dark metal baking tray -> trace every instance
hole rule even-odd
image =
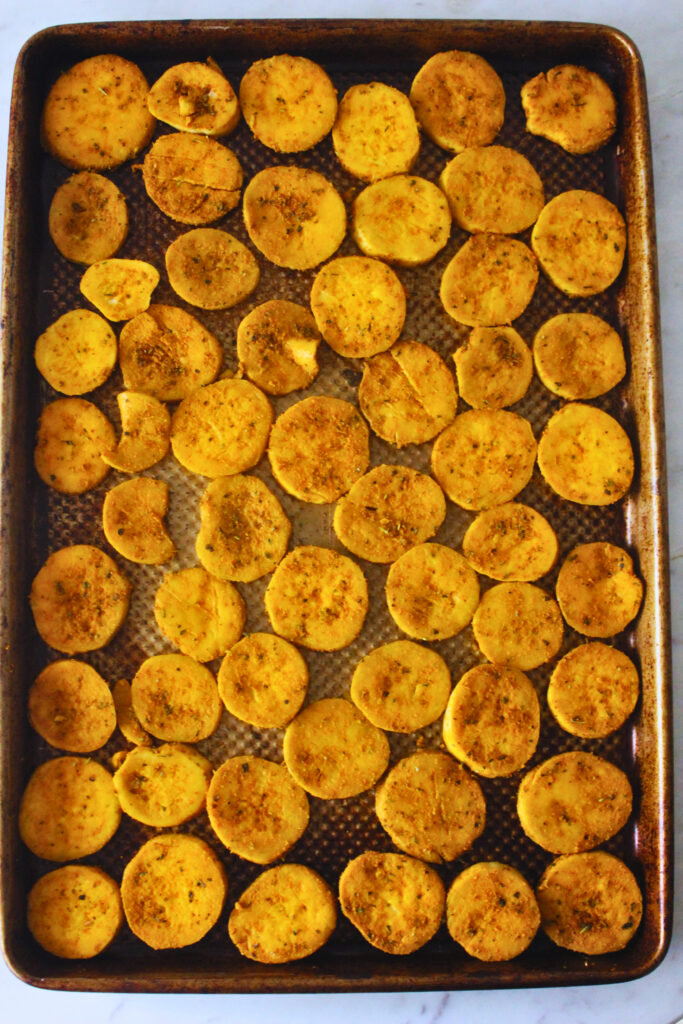
[[[5,957],[17,976],[32,984],[54,989],[243,992],[350,991],[516,987],[598,983],[632,979],[656,967],[667,950],[672,916],[670,652],[665,475],[653,190],[645,83],[640,57],[631,41],[612,28],[583,24],[494,21],[329,21],[199,21],[70,25],[47,29],[28,41],[17,60],[11,109],[3,281],[2,653],[1,717],[2,917]],[[444,927],[420,952],[395,958],[371,948],[343,918],[329,945],[307,960],[281,966],[258,965],[240,956],[226,938],[227,912],[257,869],[222,851],[230,879],[229,903],[215,928],[196,947],[154,953],[125,930],[95,961],[59,961],[36,946],[25,924],[25,896],[34,879],[51,866],[27,853],[17,834],[17,812],[21,794],[34,764],[58,753],[37,739],[27,724],[26,697],[31,680],[50,655],[36,634],[26,599],[33,576],[48,553],[63,544],[86,540],[106,547],[98,522],[105,485],[75,501],[47,492],[33,471],[32,450],[38,411],[54,395],[40,379],[31,359],[35,338],[50,321],[78,301],[79,270],[59,257],[46,232],[46,213],[53,190],[68,174],[41,150],[39,135],[40,111],[49,87],[60,72],[85,56],[114,51],[139,63],[150,80],[178,60],[215,58],[235,85],[251,60],[282,51],[306,55],[325,65],[340,93],[355,82],[381,79],[407,91],[414,73],[432,53],[453,48],[475,51],[489,60],[503,78],[507,96],[506,121],[498,141],[524,151],[542,174],[548,197],[569,187],[596,188],[621,206],[628,223],[628,261],[624,272],[607,294],[573,304],[542,279],[529,309],[515,325],[528,341],[546,316],[576,308],[601,314],[618,328],[628,347],[629,371],[625,384],[599,403],[621,418],[637,450],[637,476],[630,494],[619,506],[599,511],[557,502],[537,473],[521,496],[548,516],[559,534],[561,557],[580,540],[611,539],[630,548],[647,588],[637,624],[619,640],[641,668],[642,696],[634,715],[619,733],[605,741],[582,743],[562,733],[544,709],[541,740],[533,762],[577,745],[602,753],[626,769],[637,793],[633,818],[606,848],[626,858],[645,892],[644,920],[634,940],[620,953],[590,958],[560,950],[540,934],[526,953],[511,962],[486,964],[470,959],[450,940]],[[566,61],[587,65],[606,77],[619,99],[619,126],[614,142],[596,154],[574,158],[551,143],[525,134],[518,89],[531,75]],[[371,793],[353,801],[312,801],[312,827],[286,858],[316,866],[332,885],[347,859],[365,848],[391,849],[373,814]],[[483,781],[488,805],[487,828],[471,852],[441,870],[445,883],[474,859],[504,858],[519,867],[533,885],[551,858],[523,836],[513,811],[517,777]],[[446,355],[466,333],[446,317],[437,299],[439,274],[465,234],[454,230],[448,247],[427,269],[398,271],[412,298],[405,336],[428,341]],[[130,199],[133,229],[121,255],[143,255],[163,269],[163,248],[180,231],[146,200],[138,172],[130,164],[111,174]],[[226,366],[234,365],[234,330],[241,316],[256,303],[278,295],[306,303],[312,275],[264,268],[262,282],[252,300],[224,313],[201,316],[225,344]],[[142,658],[163,648],[135,615],[108,648],[87,658],[111,681],[134,670]],[[247,749],[279,760],[282,736],[249,729],[227,720],[206,749],[214,762]],[[370,643],[364,635],[331,666],[324,655],[311,654],[312,697],[346,692],[351,667]],[[129,820],[105,850],[92,858],[119,879],[126,860],[150,832]],[[321,375],[314,388],[353,398],[359,368],[321,348]],[[312,151],[284,161],[317,167],[332,176],[347,200],[360,185],[339,169],[327,139]],[[279,159],[259,146],[243,124],[228,140],[250,173]],[[392,638],[382,599],[383,568],[364,566],[371,582],[373,643]],[[538,431],[559,402],[536,382],[517,409]],[[455,677],[480,658],[469,632],[439,647]],[[297,544],[312,538],[336,546],[327,515],[312,529],[290,501]],[[372,462],[400,460],[428,469],[428,450],[398,453],[373,439]],[[448,155],[425,140],[415,172],[435,180]],[[439,539],[458,545],[470,517],[451,507]],[[192,536],[194,511],[188,501],[171,513],[171,531]],[[249,629],[266,628],[257,585],[249,602]],[[393,760],[414,748],[416,738],[391,736]],[[116,379],[94,397],[107,411],[113,407]],[[245,239],[238,210],[219,225]],[[530,673],[542,700],[549,668]],[[439,726],[423,731],[418,742],[438,745]],[[164,276],[155,300],[176,301]],[[191,826],[219,848],[204,819]],[[265,461],[255,471],[274,485]],[[138,586],[146,574],[125,566]],[[117,742],[96,755],[106,762]],[[568,631],[564,650],[580,639]],[[349,238],[341,252],[355,251]],[[541,585],[554,586],[552,573]]]

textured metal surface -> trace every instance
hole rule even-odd
[[[65,27],[48,30],[28,42],[17,65],[13,102],[5,244],[3,518],[3,733],[2,882],[6,958],[30,982],[58,988],[237,991],[268,991],[483,987],[583,983],[628,979],[654,967],[667,946],[671,920],[668,588],[655,257],[647,111],[641,65],[632,45],[616,32],[596,27],[523,23],[404,22],[364,23],[193,22]],[[624,385],[595,403],[617,415],[630,432],[637,452],[637,481],[625,502],[605,510],[572,505],[555,497],[537,472],[520,497],[548,517],[560,540],[560,558],[581,541],[610,540],[630,547],[646,584],[646,601],[635,628],[618,639],[642,670],[642,699],[625,728],[603,741],[581,741],[561,731],[547,711],[544,694],[552,665],[530,672],[543,706],[541,740],[530,766],[555,752],[582,748],[602,754],[626,769],[638,795],[632,821],[605,847],[628,860],[645,891],[645,917],[639,933],[623,953],[591,960],[557,949],[541,935],[523,956],[507,964],[481,964],[468,958],[449,938],[444,927],[424,949],[406,958],[391,958],[370,948],[343,918],[329,946],[305,962],[266,968],[241,959],[226,937],[226,918],[235,899],[260,869],[224,852],[203,815],[188,826],[223,855],[230,881],[228,904],[218,924],[196,948],[154,954],[126,930],[97,961],[80,964],[56,961],[34,945],[23,923],[26,888],[50,866],[27,854],[16,834],[16,808],[28,775],[37,762],[56,754],[25,725],[27,687],[44,663],[54,657],[37,638],[26,600],[31,579],[49,552],[69,543],[92,543],[107,548],[101,528],[101,505],[107,488],[125,477],[114,472],[96,490],[78,497],[58,495],[40,484],[31,467],[33,433],[40,405],[56,397],[31,365],[34,337],[58,316],[83,302],[78,289],[81,271],[58,255],[46,232],[47,210],[56,186],[70,173],[43,154],[38,143],[38,114],[48,87],[58,72],[94,52],[116,52],[137,61],[151,80],[178,59],[214,57],[235,86],[253,58],[277,52],[303,53],[324,64],[341,95],[353,83],[381,79],[407,92],[414,73],[430,53],[449,48],[471,49],[487,57],[502,76],[507,94],[506,121],[497,141],[523,152],[539,171],[549,198],[568,188],[589,188],[605,194],[625,210],[629,228],[628,267],[609,293],[586,300],[569,300],[541,276],[532,304],[515,325],[527,342],[547,316],[577,310],[598,313],[617,327],[627,346],[631,371]],[[565,59],[587,64],[604,75],[617,93],[621,121],[615,142],[595,155],[577,157],[526,133],[518,91],[528,77]],[[125,627],[107,647],[84,657],[110,681],[133,674],[144,657],[171,649],[157,630],[150,608],[164,570],[192,565],[203,479],[184,472],[170,455],[147,473],[165,479],[172,486],[168,523],[179,554],[167,567],[136,566],[115,555],[135,586]],[[334,887],[345,861],[365,849],[392,849],[374,814],[372,792],[352,800],[311,801],[311,825],[286,859],[315,866]],[[474,860],[497,858],[515,864],[534,885],[551,857],[524,837],[514,812],[518,776],[481,782],[487,801],[486,831],[466,855],[440,870],[445,883]],[[404,337],[426,342],[447,358],[467,333],[445,315],[437,294],[442,269],[467,235],[454,228],[447,248],[427,267],[398,271],[409,297]],[[387,568],[362,562],[370,586],[371,614],[358,640],[336,655],[304,652],[312,676],[308,699],[347,694],[353,666],[371,647],[399,636],[382,597]],[[185,228],[168,220],[147,198],[135,162],[109,174],[130,202],[131,233],[119,255],[146,258],[163,271],[163,252]],[[255,293],[233,310],[196,314],[222,341],[227,369],[235,366],[235,331],[240,318],[262,300],[278,297],[307,303],[314,272],[282,271],[258,257],[263,277]],[[227,756],[248,751],[280,761],[282,732],[248,727],[226,713],[216,734],[199,746],[216,766]],[[331,529],[332,505],[313,509],[289,497],[273,481],[266,458],[253,470],[276,491],[295,526],[291,543],[321,543],[340,548]],[[354,401],[361,366],[320,346],[321,374],[304,394],[328,393]],[[120,878],[124,863],[153,831],[125,818],[116,836],[102,852],[89,859]],[[361,186],[338,166],[328,138],[313,150],[281,161],[315,168],[330,176],[348,202]],[[255,141],[243,122],[225,142],[239,155],[247,177],[280,159]],[[536,436],[561,402],[536,380],[515,410],[530,420]],[[453,681],[481,659],[470,630],[436,646],[451,666]],[[373,436],[372,464],[399,461],[429,472],[430,444],[396,451]],[[440,744],[440,722],[408,737],[391,733],[392,761],[422,745]],[[269,628],[261,600],[267,580],[240,587],[248,608],[247,631]],[[472,516],[450,504],[437,540],[458,547]],[[435,181],[449,156],[425,138],[414,172]],[[122,385],[117,370],[108,383],[89,396],[117,423],[115,395]],[[216,225],[248,241],[238,208]],[[163,275],[154,300],[181,304]],[[104,762],[124,744],[118,734],[95,756]],[[562,654],[581,640],[567,628]],[[303,395],[274,400],[276,413]],[[557,569],[539,583],[552,591]],[[339,253],[357,252],[348,236]]]

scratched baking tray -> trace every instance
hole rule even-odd
[[[621,33],[601,26],[520,22],[396,21],[201,21],[61,26],[29,39],[17,62],[11,116],[4,260],[2,547],[2,912],[5,955],[14,972],[29,983],[55,989],[94,990],[265,992],[486,988],[583,984],[632,979],[654,968],[666,952],[671,927],[672,887],[671,841],[670,660],[664,453],[652,179],[644,76],[637,50]],[[371,948],[342,917],[329,945],[306,960],[282,966],[257,965],[239,955],[226,936],[227,916],[237,896],[261,869],[223,851],[203,815],[187,827],[209,841],[225,861],[230,883],[228,903],[218,923],[200,944],[180,950],[153,952],[124,928],[112,946],[94,961],[58,961],[35,944],[25,926],[25,895],[36,878],[55,865],[39,861],[22,846],[16,827],[19,798],[35,764],[59,753],[40,740],[27,725],[26,695],[36,672],[55,655],[39,640],[26,602],[31,580],[49,552],[66,544],[88,542],[107,548],[99,523],[103,496],[118,474],[87,495],[66,498],[41,485],[32,467],[33,438],[40,406],[56,397],[35,370],[31,356],[36,336],[56,317],[83,300],[77,289],[81,271],[60,257],[46,233],[47,210],[56,186],[70,173],[41,151],[38,127],[42,102],[58,73],[91,54],[114,51],[139,63],[151,82],[168,66],[186,59],[216,58],[235,86],[252,60],[279,52],[302,53],[325,65],[341,95],[353,83],[379,79],[408,91],[413,74],[432,53],[452,48],[475,51],[488,59],[503,78],[507,99],[505,123],[498,140],[525,152],[542,176],[548,197],[573,186],[604,192],[624,210],[628,224],[628,263],[609,293],[579,302],[564,297],[543,278],[517,327],[527,340],[550,314],[577,309],[595,312],[616,325],[626,343],[630,371],[624,385],[596,403],[616,415],[630,432],[637,454],[637,474],[629,497],[615,508],[588,509],[557,500],[537,473],[520,497],[544,513],[558,532],[562,559],[576,542],[607,538],[631,549],[646,586],[644,606],[634,627],[618,639],[640,666],[643,695],[629,723],[611,738],[586,743],[561,732],[547,712],[544,695],[551,665],[530,673],[544,709],[539,747],[528,767],[561,750],[584,748],[604,755],[626,770],[635,790],[635,814],[621,833],[605,846],[632,866],[645,893],[643,924],[629,946],[618,954],[591,958],[561,950],[539,933],[528,951],[512,962],[487,964],[471,959],[450,939],[444,926],[420,952],[396,958]],[[526,135],[518,90],[529,77],[564,60],[588,65],[606,77],[619,99],[619,127],[613,143],[596,154],[574,158],[549,142]],[[205,482],[186,473],[169,457],[151,471],[171,484],[169,527],[179,554],[168,567],[124,565],[135,587],[129,618],[108,647],[84,657],[109,680],[132,675],[144,657],[170,649],[154,626],[150,602],[164,570],[193,564],[198,500]],[[285,859],[315,866],[334,888],[345,861],[364,850],[393,848],[374,816],[372,792],[351,800],[311,801],[311,825]],[[487,826],[473,848],[451,865],[439,867],[445,884],[474,860],[502,859],[516,865],[534,885],[551,857],[523,835],[513,807],[520,773],[508,779],[480,780],[487,800]],[[404,336],[426,341],[447,358],[467,332],[448,319],[437,298],[442,268],[466,236],[454,228],[447,248],[427,267],[398,271],[410,298]],[[352,667],[368,649],[397,636],[381,595],[387,568],[363,563],[372,596],[368,623],[352,646],[335,654],[305,652],[311,674],[310,698],[347,694]],[[184,305],[172,292],[163,271],[163,249],[186,227],[170,222],[147,200],[135,162],[110,173],[130,202],[132,231],[120,255],[147,258],[163,272],[154,300]],[[226,369],[235,367],[234,331],[244,313],[267,298],[284,297],[307,303],[313,272],[284,271],[259,258],[263,275],[256,293],[233,310],[198,314],[223,343]],[[216,766],[227,756],[248,751],[280,761],[282,732],[247,727],[225,713],[217,733],[200,746]],[[321,543],[336,547],[329,506],[312,510],[280,491],[264,459],[254,471],[274,488],[294,522],[293,543]],[[331,393],[355,401],[360,366],[320,346],[321,374],[307,393]],[[126,861],[153,831],[125,818],[117,834],[104,850],[89,859],[119,879]],[[349,202],[361,185],[340,169],[327,139],[311,151],[283,159],[326,172]],[[257,143],[243,123],[226,141],[237,153],[248,176],[281,159]],[[515,409],[530,420],[537,435],[560,402],[536,381]],[[481,659],[469,631],[435,646],[449,662],[454,680]],[[373,437],[372,463],[400,461],[428,471],[430,444],[397,452]],[[420,746],[439,746],[440,722],[410,737],[391,734],[392,762]],[[262,603],[264,580],[241,588],[248,605],[247,630],[269,629]],[[435,181],[448,156],[425,138],[415,172]],[[458,547],[471,515],[452,506],[436,539]],[[90,397],[115,419],[115,394],[122,387],[117,373]],[[238,210],[218,224],[248,242]],[[117,734],[96,757],[104,763],[124,742]],[[581,640],[568,629],[562,654]],[[274,400],[277,413],[301,395]],[[557,570],[540,583],[552,590]],[[340,252],[357,251],[348,237]]]

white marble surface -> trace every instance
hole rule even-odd
[[[683,516],[680,511],[683,501],[683,247],[681,225],[683,146],[683,23],[679,4],[663,0],[463,0],[290,0],[285,6],[272,0],[254,0],[247,6],[224,0],[205,0],[200,4],[169,0],[34,0],[29,5],[0,0],[0,168],[5,168],[9,98],[14,61],[23,42],[40,29],[56,23],[114,20],[249,17],[373,17],[504,18],[587,21],[617,26],[634,40],[643,58],[648,83],[655,175],[670,499],[670,543],[672,578],[675,746],[679,780],[683,756],[683,700],[680,686],[683,650]],[[646,978],[620,985],[511,991],[358,995],[242,996],[187,996],[51,993],[21,984],[0,962],[0,1019],[6,1024],[44,1019],[54,1024],[146,1024],[151,1016],[168,1024],[216,1024],[220,1022],[274,1024],[290,1020],[310,1024],[323,1018],[327,1024],[341,1024],[350,1019],[395,1024],[428,1024],[467,1019],[487,1024],[504,1020],[509,1024],[671,1024],[683,1015],[683,914],[677,913],[670,951],[663,964]],[[678,862],[675,872],[676,888],[683,893],[683,786],[676,797]]]

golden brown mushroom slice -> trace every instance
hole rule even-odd
[[[558,946],[590,956],[616,952],[624,948],[633,937],[641,921],[643,909],[643,896],[633,873],[622,860],[605,851],[592,851],[561,856],[551,863],[543,874],[536,893],[542,917],[541,926],[550,939]]]
[[[37,676],[29,691],[28,708],[31,725],[51,746],[73,753],[88,753],[99,749],[105,745],[116,727],[116,712],[111,690],[100,674],[91,665],[74,659],[63,659],[49,663]]]
[[[388,740],[384,732],[367,720],[354,704],[344,698],[323,698],[308,705],[287,725],[283,745],[285,762],[294,779],[310,794],[321,799],[340,799],[357,795],[371,788],[383,774],[389,762],[390,752]]]
[[[37,856],[48,861],[64,861],[76,859],[98,852],[113,837],[120,823],[121,810],[110,773],[92,758],[80,756],[63,756],[43,762],[32,774],[22,796],[19,811],[19,831],[24,844]]]
[[[486,233],[473,235],[462,245],[447,265],[441,279],[440,296],[444,309],[457,322],[473,327],[506,325],[521,316],[533,297],[539,274],[536,254],[521,240],[501,234]]]
[[[214,136],[224,136],[234,130],[240,118],[239,102],[233,88],[215,61],[209,59],[204,63],[197,61],[182,62],[166,70],[153,84],[146,97],[147,107],[154,117],[181,131]]]
[[[332,549],[313,545],[295,547],[278,565],[269,583],[264,596],[266,610],[274,631],[287,640],[310,649],[324,651],[339,650],[349,645],[361,631],[368,609],[368,590],[366,578],[359,566],[349,558]]]
[[[100,174],[84,171],[73,175],[60,185],[54,195],[49,209],[48,224],[50,234],[57,248],[64,257],[73,262],[88,265],[107,259],[115,255],[127,237],[129,223],[126,199],[113,182]]]
[[[51,554],[33,580],[30,597],[31,606],[37,630],[45,642],[62,653],[75,654],[98,649],[106,645],[122,625],[127,614],[132,585],[112,559],[103,551],[91,545],[74,545],[61,548]]]
[[[134,156],[147,145],[153,134],[155,123],[147,108],[148,84],[138,65],[117,55],[104,54],[87,58],[62,73],[51,88],[43,108],[41,126],[44,144],[53,156],[68,167],[78,170],[98,170],[116,167]]]
[[[625,629],[638,613],[643,597],[643,582],[634,570],[633,560],[625,549],[607,542],[595,542],[578,545],[569,553],[561,566],[556,585],[557,598],[564,617],[568,624],[578,632],[588,637],[605,638],[613,636]]]
[[[335,154],[346,171],[364,181],[371,182],[410,171],[418,156],[420,147],[419,129],[411,103],[406,95],[394,87],[380,81],[351,85],[341,100],[332,132],[332,138]]]
[[[225,901],[228,883],[224,867],[212,848],[202,839],[193,835],[172,833],[158,835],[148,840],[125,865],[121,886],[122,901],[127,923],[134,935],[153,949],[181,948],[199,942],[218,920]]]
[[[129,320],[148,309],[152,295],[161,277],[156,268],[147,262],[136,259],[111,258],[90,265],[81,278],[80,287],[81,292],[99,311],[102,315],[113,321],[124,321]]]
[[[320,65],[305,57],[286,54],[278,54],[252,63],[242,78],[239,88],[239,98],[244,118],[257,139],[271,150],[288,153],[299,152],[310,149],[321,141],[332,129],[337,113],[337,92],[328,75]]]
[[[631,813],[633,797],[631,785],[625,773],[610,761],[589,752],[576,750],[552,756],[531,769],[523,778],[518,791],[517,810],[523,830],[531,840],[552,853],[576,853],[590,850],[611,838],[624,826]]]
[[[101,868],[83,864],[62,866],[40,877],[28,894],[27,924],[34,938],[49,954],[67,959],[89,959],[101,953],[116,937],[123,922],[123,913],[118,883]]]
[[[230,937],[243,955],[260,963],[283,963],[301,959],[314,953],[328,941],[336,925],[337,915],[336,897],[326,882],[312,869],[304,865],[287,863],[279,865],[262,872],[240,896],[230,915],[228,927]]]
[[[468,850],[485,829],[486,805],[480,785],[470,771],[446,752],[439,750],[419,750],[394,764],[376,791],[375,807],[380,823],[397,847],[405,853],[429,862],[440,863],[452,861]]]
[[[180,307],[155,303],[123,326],[119,339],[119,359],[125,387],[131,391],[143,392],[163,401],[180,401],[199,388],[214,381],[219,371],[223,356],[220,342],[195,316]]]
[[[96,405],[80,397],[66,397],[45,405],[40,416],[34,453],[34,464],[40,478],[53,489],[66,494],[81,494],[94,488],[105,478],[110,468],[105,458],[115,448],[116,438],[112,424]]]
[[[34,356],[37,368],[50,385],[57,391],[69,396],[79,396],[98,387],[107,380],[116,363],[117,353],[116,337],[109,323],[98,314],[86,309],[78,308],[65,313],[47,327],[36,341]]]
[[[129,473],[137,473],[149,468],[164,458],[170,448],[170,414],[166,406],[156,398],[148,394],[132,391],[123,391],[116,396],[121,420],[121,434],[116,448],[102,456],[106,463],[119,471]]]
[[[146,155],[142,167],[144,184],[148,195],[160,210],[175,221],[190,225],[205,225],[219,219],[239,204],[243,175],[242,167],[237,157],[232,151],[215,140],[202,135],[195,135],[179,132],[159,136]]]
[[[207,809],[210,823],[216,835],[229,851],[252,863],[267,864],[279,858],[299,840],[307,828],[309,820],[309,802],[305,791],[291,775],[285,766],[254,755],[241,755],[228,758],[216,771],[211,781],[207,797]]]
[[[438,183],[447,196],[454,220],[460,227],[472,233],[489,232],[507,234],[518,234],[530,227],[536,220],[544,204],[544,190],[542,181],[530,161],[517,151],[505,146],[492,145],[466,149],[451,159],[441,173]]]
[[[411,84],[410,99],[422,129],[440,147],[457,153],[472,147],[490,145],[502,127],[505,109],[505,92],[500,78],[489,62],[479,55],[465,51],[451,50],[433,54],[420,69]]]
[[[617,120],[617,106],[613,92],[604,79],[595,72],[575,64],[562,64],[540,73],[526,82],[521,90],[521,98],[526,118],[526,130],[555,142],[570,153],[581,154],[593,152],[606,144],[615,132]]]
[[[155,478],[141,476],[126,480],[109,490],[104,499],[102,515],[103,530],[106,538],[113,548],[124,557],[139,564],[161,565],[175,556],[176,548],[165,527],[164,520],[168,508],[169,487],[166,482]]]
[[[541,917],[534,891],[524,877],[516,868],[501,862],[488,861],[476,863],[465,869],[456,877],[448,890],[446,916],[448,929],[452,938],[462,946],[469,955],[486,962],[507,961],[519,955],[527,949],[539,928]]]
[[[627,240],[625,220],[616,206],[603,196],[591,191],[576,189],[563,192],[549,201],[540,213],[531,235],[531,245],[541,267],[556,287],[571,297],[591,296],[605,291],[619,276],[624,262]]]
[[[348,862],[339,879],[339,895],[342,912],[370,944],[386,953],[406,955],[424,946],[436,933],[443,919],[445,907],[445,890],[440,877],[434,869],[423,862],[402,854],[367,851]]]
[[[166,250],[165,259],[167,274],[172,288],[184,301],[203,309],[211,310],[231,308],[241,302],[255,290],[260,278],[260,268],[254,255],[241,241],[227,231],[208,227],[198,227],[177,237]]]
[[[408,174],[397,174],[366,186],[355,199],[353,205],[353,239],[364,254],[396,265],[411,267],[428,263],[446,246],[450,235],[451,215],[447,199],[439,187],[424,177]]]
[[[311,269],[331,257],[341,244],[346,234],[346,210],[343,199],[331,182],[318,171],[302,167],[278,165],[257,172],[244,190],[243,203],[244,222],[251,241],[266,258],[278,266],[298,270]]]

